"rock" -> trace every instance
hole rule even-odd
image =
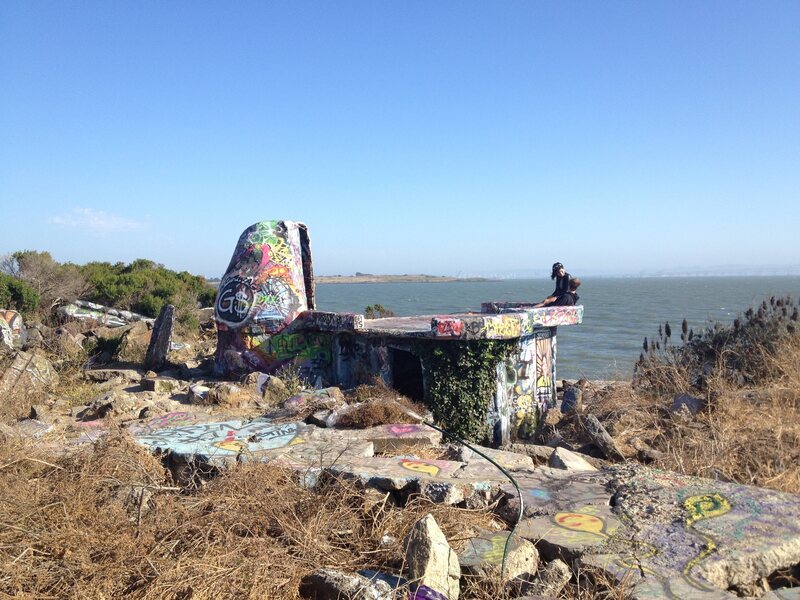
[[[54,330],[54,336],[59,350],[68,356],[75,357],[87,354],[82,344],[86,337],[81,334],[74,335],[64,327],[60,327]]]
[[[328,426],[328,420],[334,412],[326,409],[319,411],[315,412],[308,416],[304,421],[310,424],[318,426],[316,427],[327,428]]]
[[[269,376],[262,389],[262,395],[269,404],[277,404],[285,400],[289,395],[288,389],[283,380],[275,376]]]
[[[113,356],[114,360],[127,363],[141,363],[144,361],[150,337],[150,331],[146,323],[142,322],[137,322],[128,327],[121,337],[119,345]]]
[[[13,362],[0,377],[0,394],[10,393],[14,388],[41,390],[58,385],[59,377],[50,361],[36,351],[31,353],[18,351]]]
[[[580,415],[580,422],[584,429],[591,438],[593,442],[605,455],[608,459],[624,460],[624,457],[616,445],[613,439],[608,433],[605,428],[594,415],[588,414]]]
[[[456,600],[460,592],[459,580],[461,575],[461,571],[457,555],[448,543],[444,535],[432,515],[429,514],[416,522],[405,541],[406,551],[406,559],[409,579],[416,581],[421,585],[426,585],[434,590],[444,594],[451,600]]]
[[[302,392],[287,399],[280,405],[286,415],[291,416],[311,411],[313,412],[322,409],[329,409],[334,410],[345,405],[344,395],[338,387],[329,387],[324,389],[307,392]]]
[[[479,451],[484,454],[504,468],[509,469],[514,469],[534,466],[532,458],[528,454],[501,450],[479,446],[473,446]],[[462,446],[459,451],[458,456],[458,460],[471,464],[480,463],[487,464],[491,464],[487,459],[481,456],[466,446]],[[553,449],[548,449],[551,453]]]
[[[572,573],[568,565],[563,561],[559,559],[555,559],[545,564],[543,568],[539,570],[536,576],[523,578],[519,583],[518,587],[520,593],[526,596],[537,596],[549,598],[558,596],[572,577]]]
[[[120,391],[110,391],[92,400],[86,409],[80,415],[81,420],[85,421],[103,418],[110,416],[121,418],[126,417],[132,419],[138,417],[137,398],[136,394],[130,394]]]
[[[638,437],[634,437],[631,441],[631,445],[637,450],[639,459],[643,462],[656,461],[660,460],[666,457],[666,454],[651,447]]]
[[[146,369],[160,370],[165,366],[170,347],[174,327],[175,315],[175,309],[173,305],[167,304],[161,310],[154,324],[147,348],[144,360],[144,365]]]
[[[561,406],[561,413],[566,413],[574,411],[577,412],[581,412],[583,407],[582,400],[582,390],[576,386],[565,387]]]
[[[190,402],[198,404],[205,404],[209,393],[211,388],[201,384],[194,384],[189,386],[189,398]]]
[[[142,379],[141,382],[143,389],[159,393],[165,393],[169,394],[178,390],[184,385],[182,381],[169,377],[156,376],[158,377],[147,377]]]
[[[35,404],[31,406],[29,417],[31,419],[41,419],[45,415],[47,411],[45,406],[40,404]]]
[[[597,471],[597,469],[577,454],[560,447],[553,450],[548,462],[550,467],[571,471]]]
[[[533,444],[513,443],[506,448],[511,452],[527,455],[534,459],[537,463],[546,462],[549,458],[553,451],[553,447]]]
[[[534,544],[514,535],[508,545],[508,551],[506,556],[506,544],[511,533],[507,531],[495,531],[481,530],[476,537],[469,540],[465,548],[459,555],[459,562],[463,571],[479,577],[489,577],[499,575],[503,566],[503,559],[505,554],[505,565],[502,573],[503,581],[510,581],[526,573],[535,573],[538,565],[538,552]]]
[[[44,339],[42,334],[37,327],[29,327],[26,331],[26,340],[24,346],[26,350],[35,348],[39,348],[43,345]]]
[[[370,579],[358,574],[349,574],[331,569],[321,569],[304,577],[301,582],[299,590],[301,597],[313,600],[385,600],[392,597],[393,590],[389,584],[379,579]]]
[[[14,347],[12,330],[6,321],[0,318],[0,347],[3,347],[9,350],[13,350]]]
[[[102,368],[94,369],[84,369],[84,374],[87,379],[97,382],[105,382],[117,379],[127,382],[134,383],[139,383],[143,377],[142,372],[134,369],[114,368]]]
[[[409,592],[407,596],[407,600],[448,600],[447,596],[441,593],[436,591],[425,585],[420,585],[414,590]]]
[[[21,437],[37,439],[41,437],[53,429],[53,425],[34,419],[23,419],[23,420],[16,422],[13,427],[18,435]]]
[[[675,413],[681,412],[685,406],[685,409],[693,416],[700,412],[705,408],[706,404],[704,400],[685,393],[682,393],[675,396],[670,410]]]
[[[257,398],[252,391],[228,382],[223,382],[209,391],[206,397],[205,403],[235,408],[246,406],[254,404]]]

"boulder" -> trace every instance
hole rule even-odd
[[[36,348],[41,348],[44,342],[44,338],[40,330],[36,327],[30,327],[26,329],[26,338],[24,346],[25,350]]]
[[[144,363],[146,369],[161,370],[166,364],[168,355],[170,348],[175,318],[175,307],[170,304],[166,304],[161,310],[153,326],[153,328],[145,354]]]
[[[91,381],[98,382],[109,382],[115,380],[119,380],[124,382],[137,383],[141,382],[143,375],[141,371],[135,369],[115,368],[93,368],[84,370],[84,376]]]
[[[87,407],[79,416],[81,420],[86,421],[98,419],[112,416],[124,420],[137,418],[140,410],[140,404],[139,399],[135,394],[131,394],[118,390],[114,390],[101,395],[92,400]]]
[[[561,413],[576,412],[581,412],[583,407],[582,400],[582,390],[576,386],[567,386],[564,390],[561,406]]]
[[[189,386],[189,398],[190,402],[197,404],[206,404],[208,395],[211,390],[212,389],[204,385],[198,383]]]
[[[350,574],[332,569],[320,569],[304,577],[300,583],[299,592],[302,597],[312,600],[385,600],[392,597],[393,590],[389,584],[379,579],[370,579],[359,574]]]
[[[159,393],[166,393],[168,394],[177,391],[183,387],[184,383],[171,377],[161,376],[154,377],[146,377],[141,380],[142,388],[147,391],[151,391]]]
[[[670,410],[674,413],[678,413],[684,411],[684,408],[693,416],[700,412],[705,408],[706,404],[705,400],[695,397],[685,393],[681,393],[674,397]]]
[[[43,390],[57,385],[59,377],[51,362],[36,351],[31,353],[19,351],[11,364],[0,377],[0,393],[9,393],[15,389],[24,389]]]
[[[518,592],[527,597],[539,597],[552,598],[559,597],[559,595],[572,577],[572,573],[568,565],[563,561],[559,559],[555,559],[545,564],[543,568],[539,570],[535,577],[525,577],[517,582]]]
[[[508,543],[511,533],[507,531],[495,531],[481,530],[476,537],[469,540],[463,551],[459,555],[459,562],[463,570],[475,576],[484,577],[496,576],[502,572],[503,581],[507,582],[528,573],[535,573],[538,565],[538,552],[534,544],[515,535]],[[505,556],[505,565],[502,564]]]
[[[13,338],[12,331],[9,325],[2,319],[0,319],[0,346],[12,351],[14,347],[13,342]]]
[[[451,600],[455,600],[459,597],[461,571],[457,554],[450,546],[441,530],[432,515],[429,514],[416,522],[405,541],[406,551],[406,559],[409,579],[443,594]]]
[[[216,404],[222,406],[233,408],[237,408],[255,404],[257,399],[252,390],[250,390],[229,382],[224,382],[211,389],[208,393],[205,400],[205,404]]]
[[[150,338],[150,331],[146,323],[142,322],[137,322],[128,327],[121,337],[119,345],[113,356],[113,360],[129,363],[143,363]]]
[[[579,455],[564,448],[559,447],[553,451],[548,461],[549,466],[557,469],[561,469],[571,471],[597,471],[597,469]]]

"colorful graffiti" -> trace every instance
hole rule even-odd
[[[137,442],[154,450],[169,450],[184,455],[197,455],[211,458],[218,457],[233,457],[241,453],[255,454],[279,449],[303,442],[308,426],[298,423],[276,424],[266,421],[253,421],[245,423],[236,421],[213,422],[158,429],[136,435]]]
[[[23,328],[23,321],[21,315],[16,311],[8,309],[4,310],[0,310],[0,320],[4,321],[8,326],[13,337],[17,338],[22,334]]]
[[[353,313],[339,313],[319,311],[304,311],[295,319],[289,329],[290,331],[303,330],[338,331],[350,331],[359,330],[364,328],[364,315]]]
[[[432,320],[432,327],[435,328],[435,335],[446,337],[461,337],[463,330],[463,324],[460,318],[437,317]]]
[[[513,437],[520,438],[528,438],[532,435],[541,415],[555,405],[556,396],[555,383],[555,328],[536,329],[534,335],[525,337],[520,340],[520,352],[514,365],[508,369],[506,395],[511,408],[510,414]]]
[[[270,371],[281,359],[270,345],[272,337],[281,332],[301,313],[310,308],[307,284],[313,286],[313,281],[304,270],[305,256],[310,266],[310,249],[302,247],[302,241],[308,244],[307,235],[300,235],[305,228],[304,224],[288,221],[264,221],[247,228],[240,237],[227,270],[220,284],[215,305],[215,314],[218,325],[218,343],[215,366],[217,374],[236,375],[249,371]],[[290,344],[294,340],[286,339],[282,343]]]

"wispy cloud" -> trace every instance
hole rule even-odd
[[[144,227],[144,223],[105,212],[86,208],[75,208],[70,212],[63,215],[50,217],[49,222],[62,228],[67,229],[77,230],[92,236],[101,237],[111,234],[141,231]]]

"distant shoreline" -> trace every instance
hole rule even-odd
[[[494,279],[479,277],[473,277],[465,278],[442,276],[434,276],[421,274],[387,275],[379,275],[361,274],[363,275],[345,276],[315,276],[315,282],[321,284],[386,283],[431,283],[454,282],[482,282],[499,281]]]

